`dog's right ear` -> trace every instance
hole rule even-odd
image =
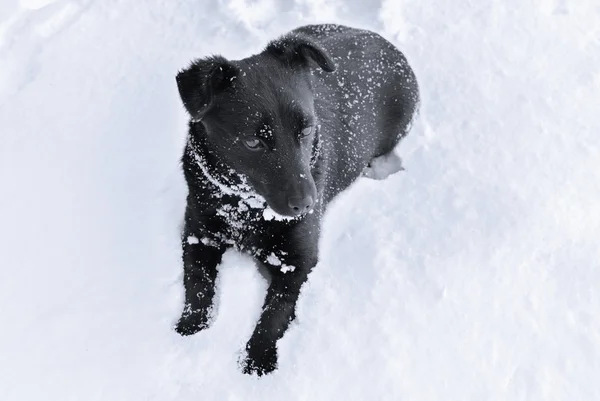
[[[293,34],[280,38],[269,43],[264,51],[274,56],[289,66],[301,65],[302,66],[308,66],[310,61],[314,62],[317,65],[323,70],[327,72],[332,72],[336,70],[336,65],[327,52],[319,45],[303,35],[297,34]]]
[[[225,58],[217,56],[195,60],[188,68],[181,71],[177,74],[176,79],[180,96],[185,107],[193,121],[200,121],[209,109],[212,104],[215,95],[231,86],[234,79],[237,75],[238,69]]]

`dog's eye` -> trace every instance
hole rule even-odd
[[[244,144],[248,149],[253,150],[259,150],[263,148],[264,146],[263,142],[259,139],[255,137],[250,137],[252,138],[244,139],[243,142]]]
[[[313,126],[307,126],[301,130],[300,136],[303,138],[309,136],[313,131]]]

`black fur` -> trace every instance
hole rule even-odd
[[[269,272],[270,282],[261,317],[246,347],[246,355],[242,365],[244,372],[263,374],[275,370],[277,363],[276,343],[295,316],[295,305],[302,286],[318,259],[318,244],[321,219],[328,203],[340,192],[353,183],[373,158],[389,153],[406,133],[418,105],[418,87],[415,77],[404,56],[391,44],[375,33],[336,25],[313,25],[299,28],[269,44],[263,52],[242,60],[230,61],[219,56],[196,60],[176,77],[182,100],[191,117],[188,140],[182,160],[189,191],[182,240],[184,269],[185,307],[176,329],[181,335],[189,335],[208,327],[212,308],[217,267],[225,250],[232,247],[248,252]],[[289,220],[270,220],[264,209],[266,205],[278,214],[293,217]]]

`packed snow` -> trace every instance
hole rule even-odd
[[[0,7],[0,384],[1,401],[58,400],[600,400],[600,113],[600,7],[595,0],[479,1],[247,0],[193,1],[1,0]],[[175,74],[193,58],[217,53],[235,60],[259,51],[270,40],[301,24],[332,21],[375,30],[404,51],[419,80],[422,98],[420,117],[396,151],[406,171],[378,181],[363,178],[334,201],[326,215],[320,247],[320,260],[301,294],[294,323],[279,344],[279,369],[263,378],[241,374],[237,361],[259,315],[267,285],[249,256],[227,251],[221,264],[214,324],[210,329],[184,339],[172,329],[183,304],[180,232],[186,193],[179,162],[187,129],[187,118],[177,93]]]

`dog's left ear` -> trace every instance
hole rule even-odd
[[[280,39],[273,41],[266,47],[265,52],[274,56],[290,66],[308,66],[309,62],[313,61],[323,70],[327,72],[333,72],[336,68],[335,64],[326,51],[320,46],[312,41],[308,38],[301,35],[289,35]]]
[[[185,107],[193,120],[200,121],[210,108],[214,100],[214,96],[230,87],[239,70],[230,62],[224,58],[219,56],[214,56],[196,60],[188,68],[183,70],[178,73],[176,79],[180,96]]]

